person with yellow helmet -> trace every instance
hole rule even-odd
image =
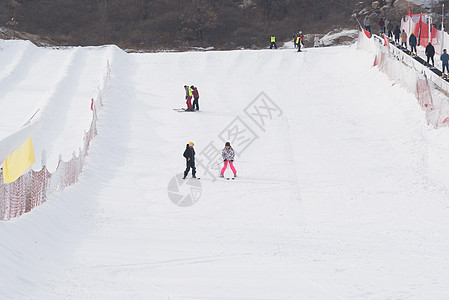
[[[270,41],[271,40],[270,48],[271,50],[274,45],[275,49],[277,49],[276,40],[276,39],[275,35],[271,35]]]
[[[186,148],[183,155],[185,157],[186,161],[186,170],[184,171],[184,175],[183,179],[185,179],[191,168],[192,170],[192,178],[196,178],[195,156],[194,144],[195,143],[191,142],[190,143],[186,145]]]

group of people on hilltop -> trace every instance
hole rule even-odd
[[[395,27],[391,21],[391,20],[383,18],[380,18],[378,22],[380,35],[387,34],[387,35],[390,40],[394,40],[393,39],[394,34],[396,38],[396,30],[399,30],[398,36],[400,34],[400,30],[398,25],[397,24],[395,29]],[[364,20],[364,24],[365,30],[371,33],[371,24],[370,20],[367,15]]]
[[[294,47],[297,48],[298,48],[298,52],[301,52],[301,45],[304,46],[303,39],[304,41],[304,36],[301,30],[298,33],[293,36]],[[275,35],[271,35],[270,38],[270,49],[273,49],[273,46],[276,50],[277,48],[276,39]]]
[[[395,44],[407,50],[407,42],[410,47],[410,56],[417,56],[417,50],[418,40],[414,32],[411,32],[409,37],[403,28],[402,32],[398,24],[395,28],[389,19],[385,22],[383,18],[380,18],[379,22],[380,34],[381,35],[385,34],[385,24],[387,30],[389,39],[394,39]],[[441,53],[440,59],[442,62],[442,77],[447,79],[449,71],[448,64],[449,66],[449,55],[446,49],[444,49],[442,55]],[[427,58],[427,65],[430,66],[434,67],[434,61],[435,49],[431,42],[429,41],[425,48],[425,54]],[[371,32],[371,24],[369,18],[365,16],[364,23],[365,30]]]

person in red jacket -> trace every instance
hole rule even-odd
[[[197,87],[196,87],[192,85],[190,88],[191,88],[193,97],[194,98],[193,105],[193,109],[195,110],[199,110],[199,102],[198,104],[199,97],[199,93]]]

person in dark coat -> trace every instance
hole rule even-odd
[[[395,44],[399,45],[400,43],[400,39],[401,31],[398,25],[397,24],[393,32],[395,41]]]
[[[196,87],[192,85],[191,87],[192,93],[194,99],[193,104],[193,109],[195,110],[199,110],[199,102],[198,104],[199,97],[199,93],[197,87]]]
[[[411,54],[412,56],[416,56],[417,54],[417,48],[416,50],[417,43],[417,39],[413,32],[412,32],[409,38],[409,44],[411,48]]]
[[[393,37],[393,31],[394,27],[392,22],[389,20],[387,20],[387,27],[386,25],[387,29],[388,37],[391,41]]]
[[[440,59],[442,62],[442,78],[447,77],[447,76],[445,72],[446,69],[446,72],[449,72],[448,68],[449,58],[449,54],[447,54],[447,50],[445,49],[444,48],[443,53],[440,57]]]
[[[186,170],[184,171],[184,175],[183,179],[185,179],[188,174],[190,170],[191,167],[192,169],[192,178],[196,178],[195,156],[195,151],[193,147],[195,143],[191,142],[190,143],[186,145],[186,148],[183,155],[186,159]]]
[[[433,45],[432,45],[430,41],[426,47],[425,52],[425,53],[427,57],[427,63],[429,66],[429,61],[431,58],[432,62],[432,66],[434,66],[434,61],[435,49]]]

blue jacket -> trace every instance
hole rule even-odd
[[[195,162],[195,151],[194,149],[189,147],[189,144],[186,145],[186,150],[185,150],[183,155],[190,164],[194,166]]]
[[[449,60],[449,54],[445,53],[443,53],[440,58],[443,64],[448,64]]]

